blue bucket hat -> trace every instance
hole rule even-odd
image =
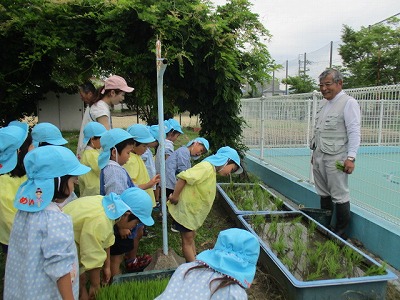
[[[217,152],[217,153],[206,158],[203,160],[209,162],[215,166],[221,166],[227,163],[228,159],[229,159],[233,160],[238,167],[239,167],[237,171],[233,173],[236,174],[240,174],[244,171],[240,163],[240,158],[236,150],[228,146],[224,146],[226,147],[221,147]]]
[[[17,164],[18,158],[18,150],[22,145],[26,139],[28,132],[28,124],[15,121],[13,121],[6,127],[0,128],[0,174],[5,174],[10,172],[14,169]]]
[[[107,130],[101,123],[95,122],[90,122],[88,123],[87,123],[83,130],[84,136],[83,141],[83,145],[87,145],[88,141],[93,137],[101,137]]]
[[[129,211],[139,218],[140,221],[147,226],[151,226],[155,223],[151,216],[152,212],[152,201],[149,195],[145,191],[141,189],[136,187],[126,189],[121,195],[114,194],[116,193],[111,193],[103,198],[102,203],[105,211],[108,218],[114,220],[120,217],[127,211]]]
[[[78,176],[89,172],[90,168],[80,163],[72,151],[65,147],[55,146],[50,146],[36,148],[26,154],[24,159],[24,163],[28,179],[18,189],[14,202],[14,206],[20,210],[30,212],[36,212],[45,209],[51,202],[54,196],[54,178],[60,177],[66,175]]]
[[[157,125],[150,125],[152,126],[147,126],[148,129],[150,133],[157,142],[159,138],[159,126]]]
[[[182,134],[184,134],[184,132],[183,132],[179,123],[179,122],[174,119],[169,119],[168,121],[170,125],[170,127],[171,127],[169,131],[172,129],[181,133]]]
[[[7,125],[10,126],[16,126],[22,128],[25,132],[26,130],[26,135],[28,134],[29,126],[26,122],[22,122],[15,120],[13,121],[12,121]]]
[[[167,133],[173,129],[171,123],[170,124],[169,120],[164,120],[164,129],[165,133]]]
[[[146,126],[141,124],[134,124],[127,128],[127,130],[132,136],[134,140],[140,143],[145,144],[151,143],[155,141],[155,139]]]
[[[258,239],[252,234],[245,230],[236,228],[232,228],[220,232],[215,245],[213,249],[206,250],[197,255],[196,259],[206,264],[213,269],[236,280],[243,288],[249,288],[254,278],[256,270],[256,266],[260,251],[260,247]]]
[[[159,125],[150,125],[149,128],[150,132],[155,139],[155,140],[159,141]],[[164,122],[164,134],[165,132],[164,140],[166,137],[166,135],[172,128],[170,124],[166,119]]]
[[[127,131],[120,128],[115,128],[107,131],[103,134],[100,140],[100,144],[101,144],[103,150],[100,154],[98,160],[99,168],[102,169],[106,166],[110,158],[110,150],[115,147],[115,145],[119,144],[119,143],[128,139],[133,139],[131,134],[127,132]]]
[[[187,144],[186,146],[188,147],[194,143],[195,142],[201,143],[205,147],[206,151],[209,151],[209,143],[207,139],[200,137],[198,137],[192,140],[188,143]]]
[[[68,141],[63,138],[60,130],[54,125],[50,123],[44,122],[40,123],[33,127],[32,132],[32,137],[35,148],[38,147],[39,143],[44,142],[46,142],[52,145],[56,145],[59,146],[64,145],[68,143]]]

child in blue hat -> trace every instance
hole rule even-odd
[[[160,180],[160,174],[156,175],[150,179],[147,169],[144,162],[140,156],[148,149],[147,145],[155,141],[153,136],[145,125],[139,124],[134,124],[127,128],[127,131],[132,135],[134,142],[133,148],[128,161],[124,166],[135,185],[147,192],[152,199],[153,207],[156,205],[153,189],[152,189]],[[134,240],[134,244],[133,249],[126,254],[125,261],[126,269],[131,272],[143,270],[151,261],[151,256],[149,255],[137,256],[139,243],[144,233],[144,227],[140,227]]]
[[[155,148],[159,145],[158,141],[159,135],[159,130],[158,125],[154,125],[150,126],[147,126],[148,129],[152,136],[153,136],[154,140],[153,142],[147,144],[147,148],[145,152],[141,155],[141,157],[144,162],[149,175],[149,178],[152,178],[157,175],[156,170],[154,156],[152,151],[150,148],[156,149]],[[152,186],[155,201],[158,203],[158,198],[156,194],[156,187],[157,185]]]
[[[112,192],[120,194],[128,188],[131,187],[135,187],[127,171],[122,167],[129,159],[131,151],[132,151],[134,142],[132,136],[125,130],[119,128],[115,128],[105,132],[101,138],[100,143],[102,147],[102,151],[99,156],[98,161],[99,167],[101,171],[100,176],[100,195],[106,195]]]
[[[152,210],[152,202],[148,194],[144,191],[136,187],[126,189],[121,195],[111,193],[106,196],[90,196],[78,199],[70,203],[64,207],[64,212],[72,217],[75,239],[79,255],[80,289],[80,299],[94,299],[96,293],[101,285],[101,272],[103,283],[109,283],[113,273],[118,273],[116,270],[112,270],[113,266],[110,248],[115,243],[115,227],[128,232],[128,234],[135,231],[139,223],[143,223],[147,226],[151,226],[155,223],[151,216]],[[89,278],[90,283],[89,294],[86,288],[88,279]],[[132,245],[132,239],[129,244]],[[117,267],[119,272],[119,265]]]
[[[260,246],[257,237],[245,230],[236,228],[232,228],[220,232],[215,245],[213,249],[203,251],[196,257],[196,261],[180,265],[176,270],[170,280],[165,290],[156,300],[169,299],[188,299],[188,295],[196,295],[197,299],[248,299],[245,289],[249,289],[254,278],[260,250]]]
[[[72,192],[78,176],[84,174],[90,170],[87,166],[81,165],[74,154],[68,148],[56,146],[47,146],[34,149],[25,156],[24,161],[27,176],[27,180],[19,188],[15,198],[14,205],[18,210],[15,217],[10,237],[5,274],[4,299],[78,299],[78,278],[76,278],[78,265],[77,255],[71,218],[62,212],[59,206]]]
[[[172,225],[180,232],[182,243],[182,251],[187,262],[194,261],[196,255],[195,240],[196,230],[201,226],[209,213],[216,195],[216,174],[227,176],[232,173],[239,174],[243,172],[240,162],[240,158],[237,151],[227,146],[218,149],[217,153],[206,158],[201,162],[189,169],[178,174],[178,179],[173,192],[170,196],[167,204],[169,212],[173,219]]]
[[[156,168],[156,173],[160,175],[161,169],[161,159],[164,154],[165,161],[174,151],[174,143],[183,132],[181,126],[176,120],[172,119],[164,120],[164,130],[165,134],[164,153],[161,152],[161,148],[159,147],[156,148],[155,162]],[[161,190],[159,185],[157,185],[156,194],[157,208],[160,209],[161,205],[159,201],[160,199],[160,194]]]
[[[85,146],[81,154],[80,162],[85,165],[91,168],[91,171],[79,177],[79,185],[80,197],[95,195],[100,195],[100,170],[98,164],[98,159],[101,147],[100,140],[101,136],[107,131],[105,127],[101,124],[97,122],[89,122],[84,128],[83,133],[84,137],[82,142]]]
[[[33,149],[31,134],[29,132],[29,127],[27,123],[16,121],[12,121],[8,126],[0,129],[0,175],[0,184],[1,188],[0,193],[0,243],[2,247],[2,252],[7,255],[10,234],[15,215],[17,211],[13,204],[15,196],[19,187],[27,178],[25,168],[23,164],[23,160],[28,151]]]
[[[69,142],[62,137],[61,131],[54,125],[50,123],[44,122],[38,124],[33,127],[32,131],[33,145],[36,147],[40,147],[50,145],[63,146]],[[77,198],[77,196],[74,191],[73,191],[67,199],[63,203],[63,206],[70,202]]]
[[[132,135],[134,142],[133,148],[128,161],[124,166],[131,178],[135,185],[141,188],[147,192],[150,196],[153,202],[153,206],[157,205],[156,204],[153,190],[152,189],[160,180],[160,175],[154,175],[151,179],[144,162],[141,156],[145,153],[148,148],[148,143],[153,143],[155,139],[146,126],[141,124],[134,124],[127,128],[127,131]]]
[[[166,175],[166,199],[173,192],[177,181],[176,176],[177,174],[190,168],[191,166],[191,159],[196,160],[202,155],[206,153],[209,149],[209,142],[205,138],[199,137],[191,141],[185,146],[183,146],[174,151],[165,161]]]
[[[101,195],[107,195],[112,192],[118,194],[120,194],[127,189],[135,186],[129,174],[122,166],[128,162],[135,143],[132,135],[124,129],[116,128],[108,131],[99,139],[103,149],[99,156],[99,167],[101,168],[100,179],[100,191]],[[126,234],[126,231],[116,227],[114,228],[115,238],[115,244],[110,248],[111,260],[111,277],[120,273],[120,265],[122,262],[124,254],[130,252],[134,246],[134,240],[138,234],[139,238],[143,231],[143,224],[139,223],[137,227],[136,232]],[[151,261],[151,256],[147,255],[136,259],[132,263],[139,266],[143,269],[145,264],[147,266]],[[138,246],[138,240],[136,240],[135,246]]]
[[[174,148],[174,143],[178,138],[181,134],[184,134],[181,127],[177,121],[173,119],[169,119],[164,122],[164,127],[166,136],[165,141],[165,147],[164,151],[165,159],[166,159],[172,154],[175,149]],[[160,174],[160,168],[161,155],[162,155],[160,147],[158,147],[156,151],[156,170],[157,174]]]
[[[27,137],[28,133],[28,124],[19,122],[14,124],[14,120],[9,126],[0,128],[0,174],[4,174],[8,173],[14,169],[17,163],[18,159],[18,151],[21,146],[24,142]]]
[[[37,147],[49,145],[55,145],[60,146],[64,145],[68,143],[68,141],[63,138],[62,135],[61,131],[54,125],[50,123],[45,122],[37,124],[33,127],[32,132],[33,143],[35,147]]]

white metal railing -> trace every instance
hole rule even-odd
[[[362,118],[361,129],[361,145],[357,159],[356,170],[350,177],[350,186],[352,202],[385,218],[400,225],[400,204],[398,200],[400,196],[400,85],[387,86],[347,89],[346,93],[354,97],[360,105]],[[248,153],[302,180],[313,183],[310,160],[311,152],[308,147],[318,102],[322,98],[321,93],[316,91],[312,93],[245,99],[240,102],[242,106],[241,115],[248,123],[243,132],[244,142],[250,150]]]

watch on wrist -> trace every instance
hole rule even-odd
[[[348,156],[347,159],[348,160],[354,163],[356,159],[353,157]]]

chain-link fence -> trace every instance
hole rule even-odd
[[[335,42],[332,42],[325,45],[319,49],[309,53],[305,53],[299,54],[297,58],[281,62],[276,62],[282,66],[282,68],[276,71],[274,75],[276,79],[280,82],[287,76],[293,77],[305,74],[309,76],[317,81],[319,74],[328,67],[342,66],[342,60],[339,54],[338,49],[340,44],[339,40]]]

